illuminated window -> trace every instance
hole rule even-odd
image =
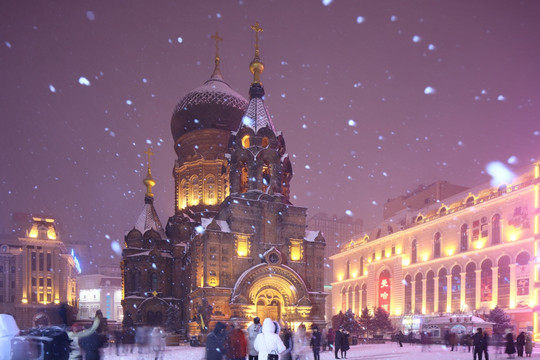
[[[266,146],[267,148],[269,144],[269,140],[268,137],[263,137],[262,140],[262,147],[266,148]]]
[[[302,260],[302,241],[300,240],[294,241],[296,240],[291,240],[290,251],[290,259],[293,261],[298,261]]]
[[[210,205],[212,205],[216,204],[215,187],[215,180],[214,176],[209,175],[205,180],[204,185],[205,187],[204,192],[205,190],[206,203]]]
[[[242,146],[245,148],[249,148],[250,146],[250,139],[249,135],[245,135],[242,139]]]
[[[237,239],[237,255],[240,257],[244,257],[248,256],[248,248],[249,250],[248,241],[248,237],[246,236],[238,236]]]
[[[196,176],[192,176],[190,180],[190,184],[189,199],[190,205],[198,205],[200,197],[199,192],[199,186],[198,177]]]
[[[248,188],[248,169],[247,165],[245,161],[240,162],[240,193],[244,193],[247,192]]]
[[[265,193],[270,185],[271,175],[271,167],[267,161],[265,160],[263,165],[262,174],[262,191]]]

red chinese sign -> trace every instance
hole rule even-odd
[[[389,313],[390,311],[390,276],[389,272],[385,270],[380,275],[378,284],[379,290],[378,292],[379,296],[379,301],[378,299],[379,306]]]

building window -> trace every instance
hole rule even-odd
[[[501,224],[501,218],[499,214],[495,214],[492,218],[492,244],[499,244],[501,241],[501,227],[500,222]]]
[[[436,232],[434,236],[433,253],[433,257],[435,258],[439,258],[441,254],[441,242],[440,240],[441,236],[440,232]]]
[[[249,135],[244,135],[241,141],[242,142],[242,146],[245,148],[249,148],[250,146],[250,139]]]
[[[381,258],[384,258],[386,255],[385,249],[384,247],[381,251]]]
[[[265,137],[262,138],[262,142],[261,143],[262,147],[266,148],[267,146],[268,148],[269,142],[269,138],[265,136]]]
[[[457,311],[461,310],[461,268],[458,264],[452,268],[451,277],[451,311]]]
[[[363,255],[360,259],[360,276],[364,275],[364,260]]]
[[[37,294],[34,290],[31,295],[31,301],[32,303],[36,303],[37,301]]]
[[[393,244],[391,250],[391,254],[394,255],[396,254],[396,249],[395,244]]]
[[[460,232],[460,252],[463,252],[468,250],[468,228],[467,224],[463,224],[461,227]]]
[[[44,279],[43,278],[39,278],[39,286],[42,287],[44,286]]]
[[[32,277],[31,280],[31,285],[33,286],[37,286],[37,281],[35,277]]]
[[[245,161],[241,161],[240,164],[240,189],[240,193],[244,193],[247,192],[248,188],[248,167]]]
[[[416,263],[417,261],[417,241],[415,238],[412,242],[411,247],[411,258],[410,262],[412,263]]]
[[[347,260],[346,265],[346,272],[345,279],[350,279],[350,262],[351,261]]]
[[[16,286],[16,282],[15,281],[11,281],[11,287],[13,290]]]
[[[153,291],[157,291],[158,277],[156,273],[152,273],[151,276],[151,290]]]
[[[14,274],[16,270],[15,266],[11,266],[10,271],[13,275]]]
[[[248,256],[249,252],[249,247],[248,245],[249,241],[247,236],[239,235],[238,235],[236,240],[237,242],[237,255],[240,257],[244,257]]]
[[[53,294],[49,293],[47,295],[47,302],[50,302],[48,303],[52,302],[52,295]]]
[[[300,261],[303,259],[302,248],[302,240],[291,240],[290,243],[290,257],[292,261]]]
[[[267,192],[267,190],[270,186],[271,176],[271,167],[267,160],[265,160],[263,165],[262,172],[262,190],[263,192]]]
[[[41,253],[40,251],[39,256],[39,271],[43,271],[44,269],[44,253]]]
[[[504,309],[508,308],[510,303],[510,259],[508,256],[504,256],[499,259],[498,264],[498,294],[497,305]]]
[[[52,286],[52,279],[51,278],[47,278],[47,286],[50,287]]]
[[[3,288],[4,285],[3,280],[0,280],[0,288]]]
[[[0,273],[3,273],[4,271],[4,267],[2,266],[0,266]]]
[[[31,269],[32,271],[36,271],[37,267],[36,260],[37,262],[36,256],[36,252],[32,252],[31,255]]]
[[[470,196],[472,197],[469,197],[466,201],[466,206],[469,207],[474,205],[474,197]]]
[[[47,271],[53,271],[52,266],[52,255],[51,253],[47,253],[46,256],[46,263]]]

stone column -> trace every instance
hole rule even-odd
[[[475,271],[476,279],[476,283],[475,304],[475,309],[479,309],[481,305],[481,269],[476,269]]]
[[[440,310],[438,309],[439,301],[439,277],[437,276],[435,277],[434,278],[434,303],[433,310],[434,308],[434,313],[438,313]]]
[[[461,288],[460,295],[460,311],[462,308],[463,304],[465,304],[466,294],[466,272],[461,272],[460,275]]]
[[[492,268],[492,306],[490,307],[494,308],[497,304],[498,300],[498,267],[496,266]]]
[[[428,279],[424,278],[422,280],[422,305],[421,310],[423,314],[426,312],[427,308],[427,296],[426,292],[427,288],[427,280]]]
[[[511,308],[515,308],[516,306],[517,285],[516,274],[516,264],[514,263],[509,265],[510,271],[510,296],[509,307]]]
[[[415,280],[411,280],[411,311],[414,315],[416,306],[415,302],[416,290],[416,284],[415,286],[416,281]]]
[[[452,310],[452,274],[447,274],[447,307],[446,312],[451,312]]]

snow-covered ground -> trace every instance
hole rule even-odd
[[[383,344],[356,345],[351,347],[347,354],[347,359],[374,359],[378,360],[393,359],[432,360],[473,360],[473,353],[464,352],[461,347],[457,352],[452,352],[444,346],[438,345],[433,345],[424,352],[420,345],[412,345],[406,344],[401,348],[394,343],[390,343]],[[200,360],[205,359],[205,353],[204,348],[200,347],[178,346],[180,347],[166,347],[158,359],[167,360],[171,359],[189,360]],[[154,359],[156,355],[149,352],[138,354],[136,348],[133,354],[123,354],[116,356],[114,347],[104,349],[104,359],[110,359],[139,360]],[[508,357],[504,354],[497,354],[495,347],[489,349],[489,355],[490,359],[505,359]],[[334,360],[333,353],[327,352],[321,353],[321,360]],[[533,351],[532,358],[540,359],[540,348],[536,347]],[[304,360],[313,360],[312,353]]]

